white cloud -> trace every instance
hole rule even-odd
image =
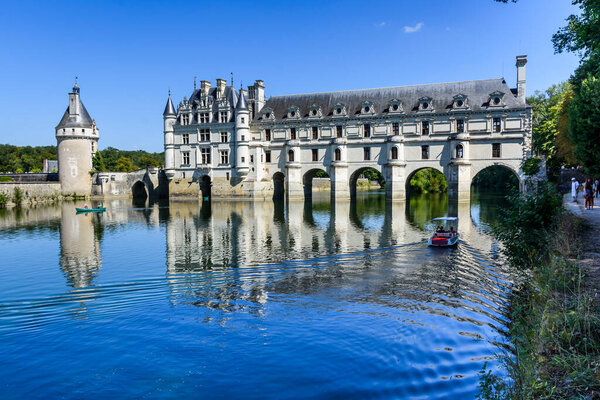
[[[386,24],[386,22],[382,21],[383,22],[376,23],[373,25],[377,28],[383,28]]]
[[[404,26],[404,33],[413,33],[418,31],[422,28],[424,24],[423,22],[419,22],[414,26]]]

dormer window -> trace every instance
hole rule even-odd
[[[397,99],[392,99],[389,104],[389,113],[399,113],[403,112],[403,110],[402,103]]]
[[[419,111],[428,112],[433,111],[432,100],[434,100],[430,97],[421,97],[419,100]]]
[[[453,103],[452,108],[455,109],[466,109],[468,108],[467,101],[467,95],[462,94],[458,94],[454,96],[453,97]]]
[[[372,102],[368,101],[364,101],[361,106],[361,114],[366,115],[373,115],[375,112],[374,107]]]
[[[273,120],[275,119],[274,114],[272,109],[268,107],[264,107],[261,112],[262,112],[262,119],[267,120]]]
[[[495,91],[489,94],[489,107],[500,107],[504,106],[503,98],[505,93],[504,93],[500,91]]]
[[[322,113],[320,105],[314,104],[310,106],[309,111],[309,118],[318,118],[322,117]]]
[[[337,116],[346,116],[347,114],[347,112],[346,105],[342,103],[336,103],[333,108],[333,113],[332,113],[334,117]]]
[[[295,106],[292,106],[288,108],[287,118],[290,119],[298,119],[300,118],[300,114],[299,107]]]

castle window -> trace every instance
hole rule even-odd
[[[495,118],[493,118],[493,132],[498,133],[502,132],[501,131],[501,119],[497,117]]]
[[[199,132],[200,141],[210,141],[210,133],[209,129],[200,129]]]
[[[241,141],[245,141],[245,135],[241,135]]]
[[[221,143],[227,143],[228,141],[228,133],[226,132],[221,132],[220,135]]]
[[[313,126],[312,129],[312,139],[318,139],[318,128],[317,126]]]
[[[291,140],[295,140],[296,138],[296,128],[292,127],[291,129],[290,127],[290,138]]]
[[[210,148],[201,148],[201,163],[204,164],[210,164],[211,162],[211,157]]]
[[[318,161],[318,149],[312,149],[312,161],[314,162]]]
[[[270,129],[265,129],[265,140],[267,141],[271,141],[271,133]]]
[[[241,163],[244,163],[245,161],[245,157],[241,157]]]
[[[185,144],[189,144],[189,135],[188,133],[184,133],[183,135],[182,133],[182,143]]]
[[[338,148],[336,148],[334,152],[334,160],[336,161],[340,161],[341,159],[341,150]]]
[[[184,125],[188,125],[189,123],[189,115],[185,114],[181,116],[181,124]]]
[[[421,147],[421,151],[422,159],[427,160],[425,159],[429,159],[429,147],[428,145],[424,145],[422,146]]]
[[[459,145],[456,146],[456,158],[463,158],[464,155],[463,146],[459,144]]]
[[[250,163],[254,163],[254,156],[252,155],[250,155]]]
[[[241,123],[244,124],[245,122],[245,118],[243,117],[241,117]]]
[[[391,152],[391,159],[393,160],[397,160],[398,158],[398,148],[396,147],[392,147]]]
[[[422,124],[422,135],[429,135],[429,122],[427,121],[423,121]]]
[[[294,152],[293,150],[289,150],[288,153],[288,162],[294,162]]]
[[[228,150],[220,150],[220,163],[223,164],[228,164],[229,162],[229,154]]]
[[[463,133],[464,131],[464,120],[462,119],[457,119],[456,121],[457,133]]]
[[[393,135],[398,136],[400,133],[399,127],[399,123],[398,122],[394,122],[392,125],[392,131]]]
[[[209,123],[209,113],[201,113],[200,116],[200,123]]]
[[[363,127],[363,136],[366,137],[370,137],[370,125],[368,124],[364,124]]]
[[[271,163],[271,151],[265,151],[265,162],[267,163]]]
[[[499,143],[493,143],[492,146],[492,157],[495,158],[500,158],[501,156],[501,144]]]
[[[190,163],[190,153],[188,152],[182,152],[182,165],[189,165]]]
[[[339,138],[341,138],[343,134],[343,129],[342,125],[337,125],[336,128],[336,136]]]
[[[363,151],[364,160],[370,160],[371,158],[371,151],[370,147],[365,147],[364,146]]]
[[[228,122],[228,112],[226,111],[221,111],[220,114],[220,121],[221,123],[225,123]]]

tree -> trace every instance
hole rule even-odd
[[[119,172],[129,172],[134,170],[135,168],[132,163],[131,159],[127,157],[120,157],[117,161],[115,166],[115,170]]]
[[[582,59],[588,58],[593,54],[600,54],[600,1],[596,0],[573,0],[572,5],[578,5],[581,10],[581,15],[571,15],[566,19],[567,25],[559,29],[559,31],[553,35],[552,39],[555,50],[558,54],[564,51],[579,53]]]
[[[571,137],[575,145],[574,153],[576,157],[583,165],[587,173],[594,174],[600,174],[600,85],[600,79],[591,75],[583,81],[579,93],[576,93],[571,103],[570,116],[571,123],[570,128]]]
[[[93,163],[93,169],[98,172],[102,172],[106,171],[106,167],[103,159],[101,151],[97,151],[94,156],[92,161]]]
[[[410,185],[412,189],[420,193],[445,193],[448,189],[448,184],[444,175],[440,172],[432,168],[427,168],[417,171],[410,180]]]

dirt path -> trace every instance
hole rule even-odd
[[[594,296],[597,304],[600,304],[600,198],[595,198],[595,207],[591,210],[584,209],[584,198],[579,194],[577,203],[573,202],[572,197],[567,193],[563,198],[563,202],[566,209],[573,214],[583,219],[586,223],[587,227],[582,236],[580,262],[584,267],[588,274],[586,282]]]

